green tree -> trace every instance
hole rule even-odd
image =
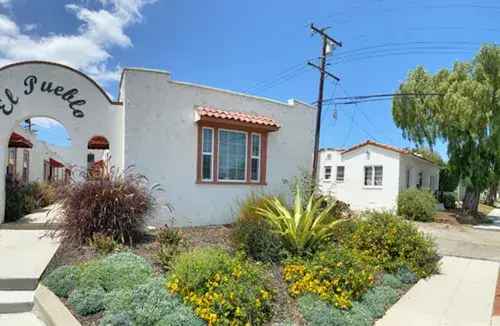
[[[440,167],[440,168],[444,166],[445,164],[444,160],[441,157],[438,153],[434,151],[429,148],[423,147],[419,147],[411,150],[412,153],[425,159],[432,162]]]
[[[463,206],[468,211],[477,212],[480,193],[488,187],[494,180],[498,180],[498,166],[500,166],[500,47],[495,45],[487,45],[482,47],[472,62],[456,62],[451,70],[443,69],[434,74],[429,73],[422,67],[418,67],[409,73],[407,80],[400,85],[399,92],[423,94],[416,96],[398,96],[393,99],[393,116],[396,123],[403,131],[404,136],[418,145],[427,145],[431,150],[439,139],[444,140],[448,145],[449,164],[461,179],[468,180]]]

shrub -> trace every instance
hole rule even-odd
[[[155,236],[156,241],[162,246],[180,246],[183,240],[182,236],[179,230],[174,229],[167,226],[166,226],[159,228],[156,233]]]
[[[104,316],[101,320],[99,324],[101,326],[133,326],[133,324],[128,313],[124,312],[118,312],[120,313],[112,314],[105,314]]]
[[[32,188],[23,184],[13,177],[8,175],[6,178],[6,188],[5,217],[5,222],[13,222],[18,220],[33,210],[35,205],[32,191]]]
[[[434,196],[430,191],[412,188],[401,192],[398,196],[397,204],[398,208],[397,211],[399,215],[411,220],[426,222],[432,221],[436,211],[437,202]]]
[[[68,303],[74,307],[75,311],[79,314],[83,316],[94,314],[104,309],[103,300],[105,295],[105,291],[99,287],[97,288],[92,288],[76,289],[72,291],[68,298]]]
[[[403,267],[399,268],[396,274],[396,276],[402,283],[407,284],[411,284],[416,283],[417,279],[417,275],[410,270],[406,267]]]
[[[49,274],[42,282],[55,294],[60,297],[66,297],[75,289],[81,271],[79,267],[73,266],[69,266],[65,265],[57,268]]]
[[[304,259],[298,258],[291,260],[284,265],[284,278],[289,284],[288,290],[290,294],[295,297],[307,294],[315,294],[321,299],[339,308],[344,309],[351,307],[352,301],[358,298],[373,285],[377,270],[371,263],[370,259],[354,251],[343,248],[330,247],[326,250],[318,252],[310,259]]]
[[[366,292],[363,296],[361,300],[361,304],[365,306],[370,313],[373,318],[377,319],[381,317],[385,314],[385,311],[397,301],[399,296],[397,291],[391,287],[383,286],[379,286],[371,289]]]
[[[212,325],[244,324],[263,325],[271,316],[271,292],[268,285],[268,280],[263,270],[259,265],[251,263],[238,256],[234,257],[221,249],[215,248],[200,248],[182,254],[176,259],[167,287],[172,293],[181,295],[187,303],[193,306],[196,314]]]
[[[443,193],[442,196],[442,202],[445,208],[448,209],[455,209],[457,208],[456,203],[456,198],[454,194],[452,193]]]
[[[168,293],[164,286],[165,280],[161,278],[156,279],[152,279],[133,289],[111,291],[107,294],[104,300],[104,304],[106,311],[106,315],[114,316],[122,312],[127,312],[127,318],[133,325],[142,326],[156,325],[162,320],[166,318],[174,321],[173,315],[178,315],[178,321],[186,320],[194,323],[190,324],[185,323],[184,325],[196,325],[197,320],[199,325],[202,321],[197,318],[191,309],[183,305],[180,300]]]
[[[342,310],[334,307],[320,300],[317,296],[310,295],[306,295],[299,298],[298,303],[299,309],[302,315],[309,325],[322,326],[372,326],[374,321],[369,311],[362,305],[357,302],[354,302],[350,310]]]
[[[92,237],[89,242],[89,245],[96,250],[99,254],[103,254],[104,255],[120,249],[120,246],[117,241],[114,240],[112,236],[109,236],[102,234],[97,233],[92,235]]]
[[[439,257],[436,250],[436,246],[432,239],[419,232],[416,226],[395,215],[385,212],[373,212],[356,222],[351,233],[346,233],[341,236],[339,235],[338,241],[344,246],[361,251],[362,253],[375,259],[376,263],[390,273],[396,272],[402,267],[407,267],[419,277],[426,277],[438,272],[438,263]]]
[[[156,241],[159,245],[159,248],[153,256],[157,262],[161,265],[164,270],[166,271],[170,270],[173,259],[179,254],[181,248],[180,247],[185,245],[183,238],[180,231],[165,226],[159,229],[155,236]]]
[[[184,306],[178,306],[175,311],[168,314],[163,317],[155,326],[170,326],[174,325],[179,326],[202,326],[206,324],[194,314],[191,308]]]
[[[106,172],[79,182],[72,182],[61,190],[60,195],[64,215],[59,227],[59,231],[63,239],[79,243],[86,243],[97,233],[108,235],[121,243],[127,243],[131,244],[142,236],[142,230],[145,217],[152,209],[154,205],[152,191],[157,188],[146,189],[147,180],[142,176],[129,170],[120,173],[111,167]]]
[[[129,252],[121,252],[106,257],[102,259],[86,263],[83,267],[78,282],[78,287],[101,287],[108,292],[116,289],[129,289],[144,283],[153,276],[153,268],[144,258]]]
[[[37,202],[39,207],[45,207],[54,204],[57,200],[57,188],[54,184],[46,182],[37,182],[36,185],[38,189],[37,194]]]
[[[404,284],[399,278],[392,274],[384,274],[382,277],[380,284],[381,286],[388,287],[395,289],[400,289],[404,287],[405,286]]]
[[[277,262],[284,258],[286,254],[280,236],[273,231],[270,224],[261,216],[256,212],[257,208],[262,208],[271,196],[252,194],[240,203],[237,219],[232,232],[232,238],[234,243],[249,256],[256,260],[270,262]]]
[[[332,201],[325,209],[320,206],[324,203],[319,200],[315,200],[314,195],[310,196],[305,207],[301,191],[298,187],[296,193],[294,202],[294,206],[291,210],[283,204],[277,197],[267,199],[264,208],[256,208],[257,213],[265,218],[281,237],[285,246],[291,253],[302,255],[312,253],[327,242],[333,236],[335,225],[344,221],[343,219],[336,220],[332,220],[329,214],[336,204]]]

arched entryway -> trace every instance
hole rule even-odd
[[[20,123],[30,118],[40,116],[50,118],[60,122],[67,130],[72,140],[72,144],[75,149],[75,165],[86,168],[89,140],[96,135],[104,137],[107,141],[111,159],[110,164],[121,168],[123,160],[123,113],[121,103],[113,101],[101,87],[93,80],[84,74],[74,69],[57,63],[34,61],[13,64],[0,68],[0,169],[6,173],[8,161],[8,149],[11,135]],[[5,175],[0,180],[0,223],[4,221],[5,193]]]

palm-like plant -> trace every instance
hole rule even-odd
[[[335,206],[335,201],[330,202],[326,207],[321,207],[322,203],[320,200],[315,200],[313,193],[309,198],[305,206],[303,196],[299,186],[297,187],[293,207],[289,209],[279,198],[275,197],[268,199],[264,207],[257,207],[256,212],[269,221],[275,232],[281,236],[285,244],[292,253],[301,255],[315,251],[319,246],[329,240],[333,236],[336,225],[347,219],[340,219],[332,220],[330,213]]]

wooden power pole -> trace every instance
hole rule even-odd
[[[320,29],[311,24],[310,27],[314,34],[319,34],[322,38],[323,42],[319,66],[311,62],[307,63],[320,71],[319,91],[318,95],[317,108],[316,129],[315,136],[312,177],[316,181],[318,167],[320,134],[321,122],[323,99],[325,74],[339,82],[339,78],[332,74],[326,71],[326,58],[333,50],[334,46],[342,47],[342,43],[337,41],[331,37],[325,32],[327,28]]]

